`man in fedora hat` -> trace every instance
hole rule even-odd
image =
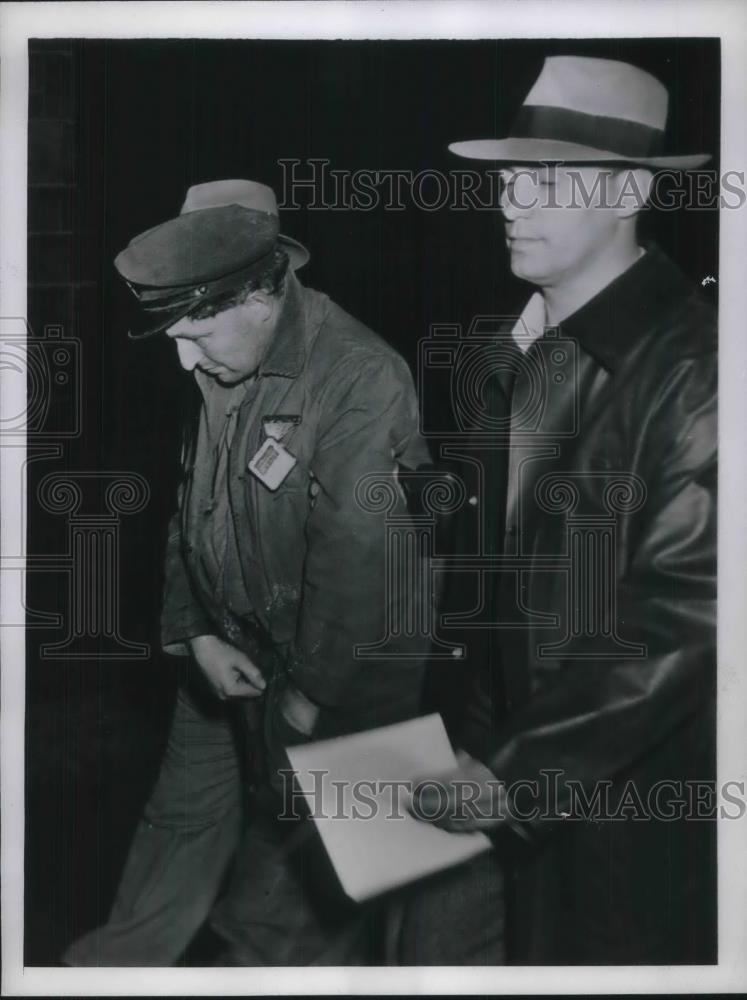
[[[458,142],[449,147],[460,156],[496,162],[504,179],[500,205],[512,273],[534,286],[519,320],[501,331],[494,369],[485,373],[486,420],[461,451],[482,457],[483,488],[461,516],[455,552],[469,554],[477,536],[497,566],[478,593],[475,574],[455,575],[449,603],[452,614],[489,624],[466,638],[475,672],[460,737],[466,756],[458,772],[437,776],[444,789],[425,784],[414,814],[453,830],[488,830],[496,851],[425,885],[404,905],[398,960],[405,964],[629,964],[702,963],[715,961],[715,825],[707,794],[715,778],[716,332],[713,311],[661,249],[640,242],[635,224],[658,168],[695,168],[709,157],[662,155],[668,93],[654,77],[627,62],[566,56],[547,58],[508,138]]]
[[[418,434],[415,393],[409,369],[394,349],[324,296],[301,285],[295,274],[310,258],[304,247],[280,232],[274,192],[249,180],[224,180],[190,187],[180,215],[134,238],[114,261],[140,305],[143,324],[131,337],[166,336],[174,342],[181,366],[193,374],[201,394],[196,431],[185,436],[182,483],[168,541],[161,641],[166,652],[189,657],[159,776],[134,838],[107,925],[74,942],[64,957],[68,965],[167,965],[175,963],[212,910],[212,926],[224,943],[219,965],[367,964],[365,916],[325,902],[324,886],[313,886],[318,846],[288,821],[282,776],[288,745],[402,720],[418,712],[424,651],[417,636],[395,636],[386,647],[392,658],[360,659],[355,649],[383,640],[395,597],[416,615],[420,594],[404,586],[397,597],[387,591],[387,558],[385,512],[373,513],[357,501],[356,485],[372,473],[397,478],[398,470],[428,464],[428,454]],[[400,487],[392,514],[407,519],[406,495]],[[213,905],[235,854],[227,891],[218,906]],[[316,871],[319,881],[331,881],[327,869]]]

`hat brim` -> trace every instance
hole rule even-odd
[[[510,138],[504,139],[480,139],[450,143],[448,149],[460,157],[506,163],[570,162],[595,164],[600,163],[632,163],[660,169],[693,169],[706,163],[712,157],[708,154],[649,157],[624,157],[618,153],[569,142],[532,138]]]
[[[287,236],[280,234],[278,237],[278,242],[286,252],[289,258],[289,266],[295,271],[306,265],[310,259],[310,253],[302,244]]]
[[[205,305],[208,299],[202,298],[193,302],[189,302],[182,308],[166,311],[159,320],[149,323],[144,323],[142,328],[128,331],[128,340],[142,340],[163,332],[188,315],[192,312]],[[310,253],[302,244],[295,240],[280,233],[277,242],[288,255],[290,268],[295,272],[307,264],[310,259]],[[148,318],[147,312],[142,319]]]
[[[149,338],[163,332],[178,322],[201,305],[204,305],[204,300],[200,299],[194,303],[190,303],[182,308],[163,312],[160,320],[155,320],[150,313],[141,314],[142,320],[142,325],[128,331],[127,336],[129,340],[141,340]]]

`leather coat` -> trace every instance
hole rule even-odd
[[[486,582],[470,572],[455,575],[448,609],[466,626],[498,614],[499,628],[465,631],[478,679],[469,700],[465,741],[513,791],[513,810],[529,846],[519,850],[513,885],[516,903],[514,954],[518,962],[712,961],[715,929],[713,823],[615,821],[578,817],[578,788],[590,799],[601,782],[610,782],[613,809],[631,780],[644,805],[658,781],[714,780],[716,573],[716,334],[714,313],[662,252],[653,246],[636,264],[563,323],[560,331],[546,331],[519,366],[512,393],[496,379],[493,416],[511,429],[495,433],[493,459],[476,444],[463,448],[460,474],[480,502],[465,506],[458,526],[457,557],[488,551],[502,568]]]

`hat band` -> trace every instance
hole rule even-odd
[[[210,301],[223,293],[237,290],[244,283],[262,272],[271,260],[276,247],[276,245],[266,254],[242,268],[216,279],[196,285],[164,287],[141,286],[128,282],[128,285],[143,309],[148,312],[157,312],[179,310],[191,305],[196,309],[204,302]]]
[[[532,105],[522,105],[509,136],[516,138],[532,138],[567,142],[610,151],[624,158],[637,158],[654,156],[660,154],[663,144],[664,131],[634,121],[606,116],[594,115],[554,106]]]

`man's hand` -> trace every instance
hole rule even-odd
[[[257,697],[263,693],[266,683],[260,671],[245,653],[214,635],[202,635],[190,638],[189,646],[193,656],[216,696],[221,700]]]
[[[431,778],[420,779],[413,787],[413,799],[409,809],[417,819],[432,823],[440,828],[458,832],[494,829],[506,821],[506,796],[505,787],[483,763],[460,751],[457,755],[460,767]]]
[[[280,707],[281,714],[289,725],[299,732],[308,736],[312,734],[319,714],[319,708],[314,704],[295,686],[291,685],[284,691]]]

